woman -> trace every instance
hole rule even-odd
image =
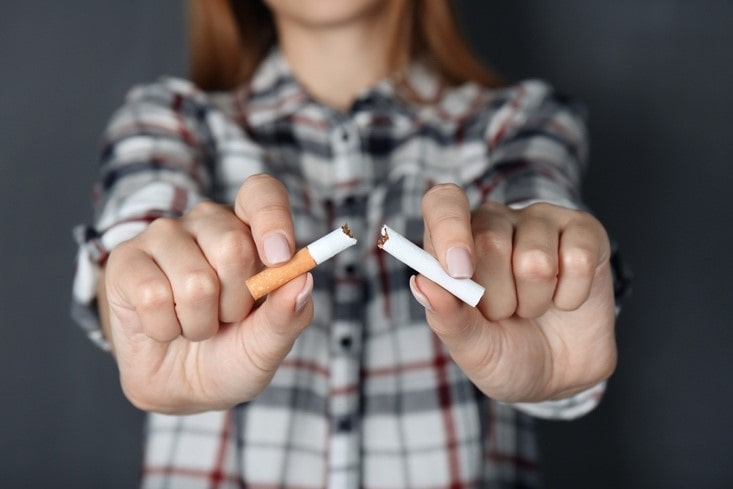
[[[448,1],[202,0],[190,2],[192,82],[168,78],[135,88],[107,128],[95,226],[84,230],[75,289],[77,315],[95,339],[111,349],[118,364],[123,391],[136,407],[149,411],[143,487],[323,487],[406,488],[534,486],[539,482],[530,416],[570,418],[593,409],[615,364],[615,310],[608,238],[601,224],[581,207],[578,188],[586,154],[585,129],[574,109],[542,82],[529,81],[501,88],[471,55],[461,39]],[[263,267],[288,261],[294,251],[347,221],[359,243],[255,303],[243,282]],[[383,222],[426,248],[453,277],[472,277],[487,289],[476,309],[379,251],[375,241]]]

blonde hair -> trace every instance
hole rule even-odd
[[[256,68],[277,41],[276,29],[272,15],[262,0],[188,0],[188,26],[190,74],[192,80],[204,90],[229,90],[250,79]],[[423,59],[449,84],[458,84],[469,80],[488,86],[498,86],[502,84],[499,78],[486,68],[472,52],[460,31],[451,0],[394,0],[390,2],[391,8],[390,19],[392,36],[391,65],[394,70],[404,67],[413,59]]]

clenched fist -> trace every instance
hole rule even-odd
[[[616,365],[615,310],[608,238],[603,226],[589,213],[542,203],[516,209],[489,202],[472,212],[461,188],[448,184],[434,187],[424,196],[425,246],[453,277],[472,277],[487,289],[476,309],[464,304],[440,287],[422,276],[413,277],[410,286],[416,298],[426,309],[427,322],[446,345],[455,361],[478,387],[491,398],[507,402],[529,402],[567,398],[604,380],[611,375]]]
[[[256,304],[246,289],[245,279],[264,267],[287,261],[294,251],[293,224],[287,193],[283,185],[272,177],[258,175],[249,178],[240,189],[233,208],[208,202],[199,204],[180,219],[156,219],[144,232],[115,248],[108,259],[99,291],[100,314],[119,367],[123,390],[132,403],[141,409],[178,414],[226,408],[251,399],[265,388],[300,333],[312,321],[313,309],[310,296],[314,282],[310,273],[299,277],[274,292],[261,304]]]

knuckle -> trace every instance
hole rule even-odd
[[[558,273],[556,260],[552,255],[542,250],[536,249],[532,249],[518,253],[515,257],[515,274],[520,278],[533,281],[547,281],[555,279]]]
[[[153,311],[161,309],[171,303],[173,299],[169,284],[162,280],[152,279],[139,284],[134,290],[137,290],[137,307],[142,311]]]
[[[219,285],[218,276],[211,270],[194,270],[188,272],[184,277],[181,289],[181,300],[193,303],[206,303],[218,297],[219,289]]]
[[[207,215],[212,213],[218,210],[220,205],[208,200],[204,200],[195,204],[190,210],[189,214],[195,216]]]
[[[497,255],[503,257],[507,257],[511,255],[513,244],[507,235],[494,231],[489,230],[476,234],[474,238],[475,247],[479,255]]]
[[[239,265],[248,262],[248,255],[247,250],[251,248],[248,240],[244,233],[234,230],[230,230],[222,233],[218,238],[215,251],[217,259],[217,263],[221,266],[228,266]]]
[[[590,250],[579,247],[574,247],[570,249],[563,250],[561,255],[562,267],[564,271],[572,275],[587,275],[593,272],[596,265],[594,255]]]
[[[537,215],[545,215],[559,208],[558,206],[545,202],[536,202],[526,206],[525,210],[528,214]]]
[[[573,220],[583,225],[590,226],[600,225],[599,221],[591,214],[582,210],[568,209],[567,212],[569,212]]]
[[[490,218],[495,219],[507,219],[511,216],[516,215],[519,211],[498,202],[490,200],[483,203],[477,210],[482,213],[486,213]]]
[[[156,234],[165,235],[169,235],[175,232],[180,229],[180,223],[177,218],[167,217],[161,217],[156,219],[150,223],[146,230],[146,235],[158,235]]]
[[[590,235],[595,237],[598,241],[597,242],[601,243],[605,242],[606,244],[609,242],[609,238],[606,229],[600,221],[591,214],[579,211],[577,219],[583,224],[584,224],[589,231]]]

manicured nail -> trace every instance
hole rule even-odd
[[[310,298],[312,294],[313,286],[313,278],[311,273],[306,273],[306,282],[303,288],[296,298],[295,307],[295,311],[299,312],[303,309]]]
[[[291,257],[291,253],[289,244],[284,234],[277,232],[264,238],[263,244],[265,257],[269,264],[272,265],[287,262]]]
[[[410,289],[413,295],[417,302],[424,307],[427,311],[433,312],[434,310],[431,304],[427,298],[418,287],[416,281],[416,276],[414,275],[410,277],[409,283]]]
[[[447,251],[446,258],[447,269],[448,274],[454,278],[470,278],[473,274],[473,265],[468,250],[460,246],[454,246]]]

